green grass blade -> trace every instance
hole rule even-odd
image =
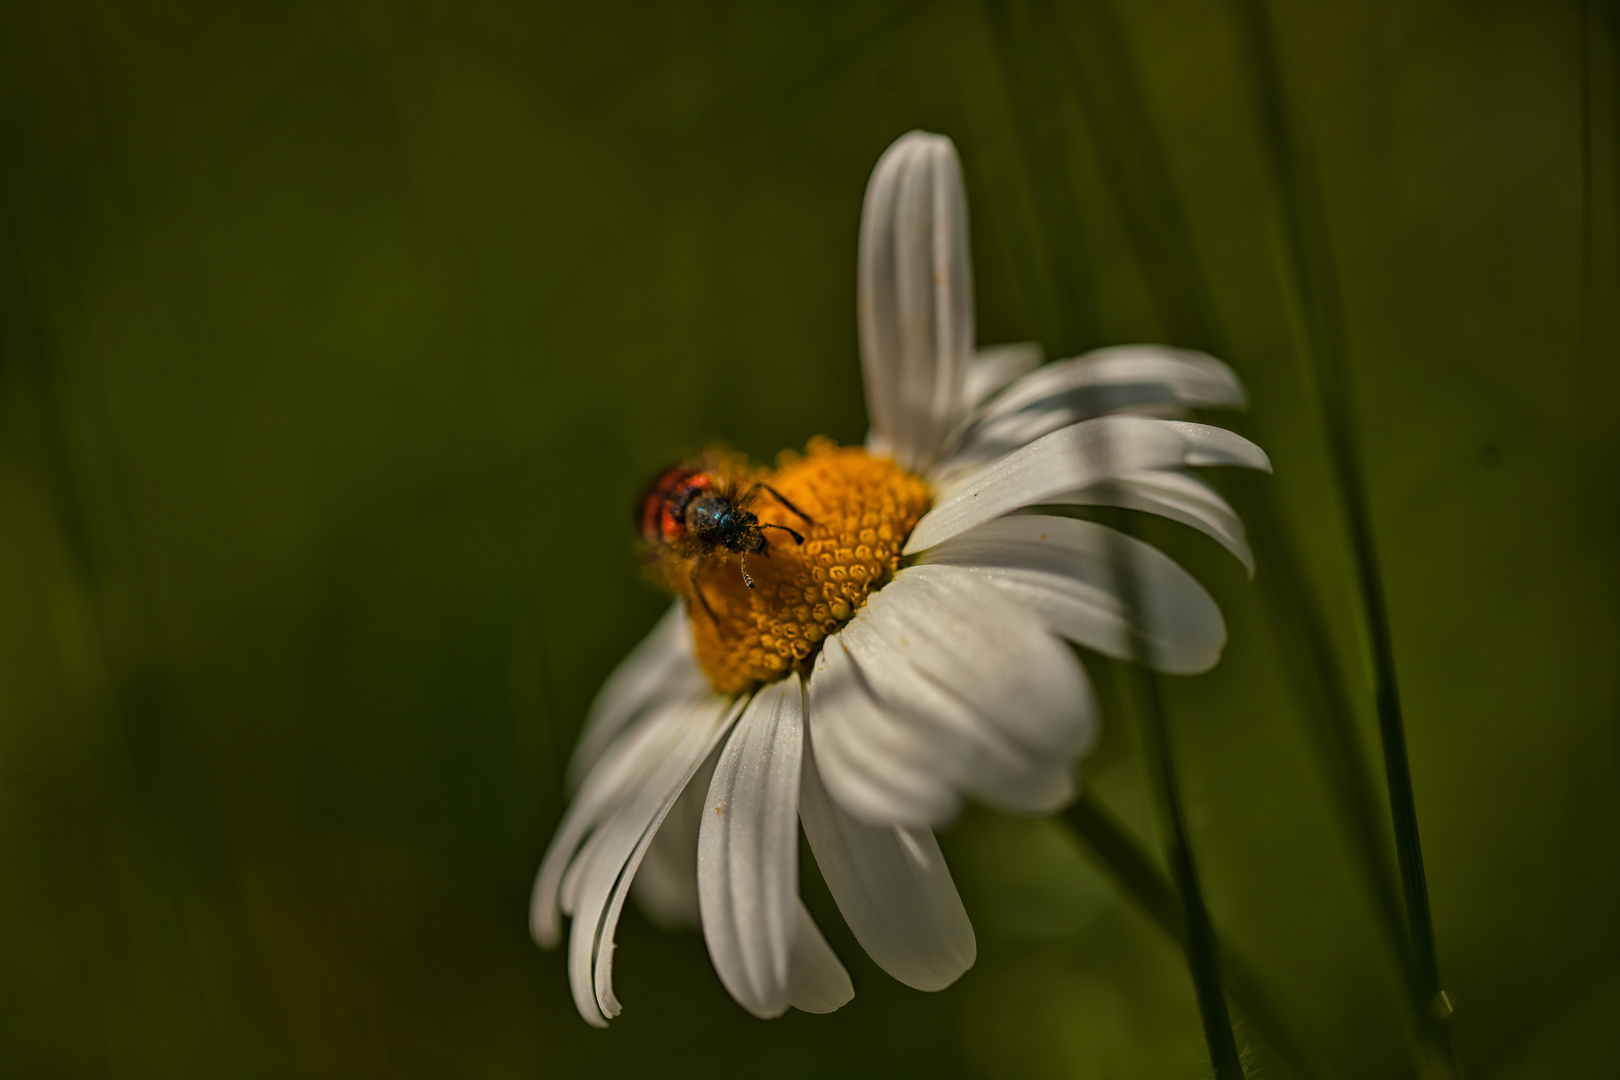
[[[1454,1069],[1446,1016],[1450,1004],[1441,987],[1390,628],[1369,506],[1355,441],[1348,343],[1326,213],[1310,153],[1290,122],[1274,33],[1265,0],[1235,0],[1236,12],[1250,52],[1264,140],[1283,212],[1285,245],[1306,332],[1308,353],[1326,424],[1330,458],[1349,531],[1363,621],[1374,670],[1374,693],[1412,956],[1410,972],[1415,1023],[1424,1044],[1443,1067]]]

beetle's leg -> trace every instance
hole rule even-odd
[[[805,541],[803,536],[792,528],[786,526],[775,524],[766,523],[760,525],[760,529],[778,529],[788,532],[794,539],[797,544],[802,545]]]
[[[712,622],[717,624],[717,620],[714,612],[702,590],[699,580],[699,573],[705,560],[699,559],[695,563],[691,572],[690,579],[693,593]]]

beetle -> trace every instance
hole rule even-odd
[[[812,528],[815,522],[771,485],[751,477],[746,468],[714,452],[699,463],[682,463],[664,471],[648,486],[640,504],[639,521],[643,541],[655,559],[670,556],[690,563],[689,578],[692,590],[712,620],[715,615],[697,581],[701,568],[712,557],[736,554],[745,585],[751,590],[756,586],[745,565],[748,554],[769,557],[766,529],[786,532],[799,546],[805,542],[803,534],[786,525],[761,521],[751,508],[762,491]]]

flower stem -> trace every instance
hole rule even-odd
[[[1327,431],[1330,456],[1349,529],[1364,623],[1374,670],[1374,692],[1411,952],[1409,983],[1417,1032],[1432,1060],[1446,1073],[1456,1072],[1447,1023],[1452,1000],[1441,988],[1390,629],[1366,492],[1356,451],[1346,337],[1327,223],[1311,159],[1291,133],[1274,34],[1265,0],[1234,0],[1252,55],[1264,134],[1284,213],[1286,244],[1307,334],[1308,348]]]
[[[1144,752],[1144,771],[1161,812],[1165,855],[1180,902],[1185,939],[1184,943],[1208,1046],[1215,1080],[1243,1080],[1245,1075],[1225,997],[1220,962],[1214,931],[1203,898],[1187,834],[1183,810],[1155,675],[1121,664],[1120,671],[1131,673],[1124,682],[1135,683],[1130,694]]]

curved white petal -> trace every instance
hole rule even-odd
[[[1181,434],[1186,444],[1186,464],[1192,466],[1228,466],[1249,468],[1268,473],[1273,469],[1268,455],[1253,442],[1225,428],[1177,420],[1151,421],[1164,424]]]
[[[805,833],[823,876],[850,929],[871,957],[897,980],[920,990],[941,990],[953,982],[975,962],[977,940],[931,829],[871,826],[842,811],[828,795],[817,771],[814,753],[804,755],[800,813]]]
[[[947,460],[935,468],[929,477],[937,492],[949,493],[965,479],[972,476],[979,470],[1048,434],[1084,419],[1075,416],[1067,410],[1028,410],[1002,417],[987,427],[976,429],[957,445]]]
[[[826,941],[804,904],[800,900],[798,907],[792,974],[788,998],[789,1004],[802,1011],[821,1014],[833,1012],[854,997],[854,989],[848,973]]]
[[[1049,434],[973,474],[938,502],[918,523],[904,547],[905,554],[917,553],[1009,511],[1046,501],[1058,495],[1146,471],[1193,465],[1238,465],[1270,471],[1270,461],[1256,445],[1225,429],[1186,422],[1131,416],[1110,416],[1084,421]]]
[[[1148,405],[1173,404],[1192,407],[1244,408],[1246,400],[1241,381],[1231,367],[1202,352],[1152,345],[1125,345],[1099,349],[1071,359],[1056,361],[1032,371],[987,404],[974,420],[980,424],[1032,407],[1072,410],[1085,419]]]
[[[718,757],[718,750],[710,754],[685,787],[649,846],[632,884],[632,895],[645,915],[660,928],[671,931],[700,927],[700,917],[697,886],[697,850],[699,830],[710,784]]]
[[[614,741],[586,777],[584,783],[567,808],[538,871],[531,901],[531,934],[542,947],[551,948],[560,940],[559,902],[566,871],[574,864],[579,846],[591,829],[616,807],[623,803],[663,758],[692,707],[690,703],[668,702],[656,707],[642,722]]]
[[[1044,351],[1039,342],[1020,342],[978,348],[968,368],[964,388],[964,403],[967,408],[977,407],[994,394],[1039,368],[1044,359]]]
[[[615,932],[622,907],[641,860],[666,815],[690,779],[732,725],[744,705],[740,698],[735,704],[714,709],[711,702],[694,708],[663,761],[619,811],[602,825],[578,857],[589,862],[580,890],[570,929],[569,960],[571,982],[577,1009],[587,1021],[599,1026],[622,1009],[613,992],[612,975]],[[634,838],[634,843],[625,850],[625,841]],[[596,846],[598,835],[605,841]]]
[[[570,979],[576,1004],[585,1020],[598,1026],[619,1010],[610,985],[613,935],[625,895],[653,835],[686,784],[734,720],[741,706],[712,696],[706,700],[661,708],[615,741],[589,775],[558,830],[537,879],[531,910],[531,925],[537,941],[546,946],[556,943],[559,893],[562,908],[573,916],[569,949]]]
[[[1153,345],[1128,345],[1102,349],[1041,367],[1018,379],[969,417],[962,432],[951,441],[950,458],[936,469],[933,479],[938,487],[949,487],[973,471],[1051,432],[1080,421],[1111,414],[1163,415],[1194,407],[1242,408],[1246,400],[1240,380],[1228,366],[1204,353]]]
[[[955,148],[947,137],[913,131],[891,145],[877,163],[866,191],[859,245],[858,316],[867,401],[872,420],[872,444],[886,449],[904,469],[921,474],[930,466],[966,411],[964,388],[974,340],[973,294],[965,190]]]
[[[1116,658],[1138,659],[1168,674],[1194,674],[1215,665],[1226,640],[1224,621],[1214,600],[1190,574],[1153,546],[1096,523],[1046,515],[1018,515],[993,520],[929,550],[897,579],[966,574],[992,586],[1034,613],[1054,632]]]
[[[839,643],[864,675],[875,699],[883,705],[887,726],[910,737],[916,760],[955,790],[1017,812],[1046,813],[1063,806],[1075,793],[1070,764],[1095,738],[1095,711],[1089,684],[1073,653],[998,589],[953,567],[942,573],[905,570],[885,589],[872,596],[860,615],[838,634]],[[884,729],[874,724],[850,729],[835,715],[822,724],[813,712],[817,743],[840,741],[854,758],[870,757]],[[876,814],[868,804],[840,798],[846,809],[877,824],[933,824],[945,819]],[[842,796],[841,773],[834,763],[818,759],[823,777],[835,798]]]
[[[856,664],[842,640],[849,627],[829,638],[817,657],[809,685],[808,722],[815,734],[815,751],[821,771],[843,805],[868,820],[919,825],[950,819],[960,807],[960,797],[936,758],[936,747],[927,740],[926,733],[899,725],[889,705],[875,696],[866,673]]]
[[[626,897],[646,853],[679,792],[656,806],[616,878],[607,881],[607,864],[587,879],[589,890],[583,894],[583,903],[570,931],[570,977],[576,1006],[586,1020],[596,1026],[604,1026],[606,1020],[616,1016],[623,1009],[614,992],[612,976],[616,931]],[[604,905],[600,905],[601,887],[611,885]],[[594,925],[594,938],[588,936],[586,928]]]
[[[1075,786],[1070,763],[1078,751],[1068,748],[1053,754],[1030,748],[1000,728],[997,717],[987,716],[924,670],[894,656],[894,643],[874,634],[851,641],[851,652],[859,656],[893,714],[895,726],[907,729],[930,749],[929,762],[952,791],[972,795],[990,804],[1015,813],[1044,814],[1055,812],[1074,798]],[[923,817],[916,814],[874,813],[872,807],[848,806],[853,814],[878,824],[933,825],[954,816],[954,812]],[[1089,694],[1081,693],[1073,701],[1073,715],[1065,719],[1082,727],[1093,718]]]
[[[697,666],[689,623],[682,603],[677,601],[607,677],[589,709],[567,771],[568,788],[573,791],[610,742],[629,722],[658,700],[699,696],[707,690],[707,683]]]
[[[708,793],[698,841],[698,887],[703,933],[715,970],[735,1000],[754,1015],[770,1019],[788,1008],[794,946],[798,932],[798,805],[803,737],[803,693],[798,675],[792,674],[757,691],[723,748]]]
[[[1154,513],[1194,528],[1217,541],[1240,561],[1252,577],[1255,571],[1255,561],[1241,517],[1222,496],[1199,478],[1180,470],[1151,470],[1055,496],[1049,502],[1065,504],[1115,506]]]

